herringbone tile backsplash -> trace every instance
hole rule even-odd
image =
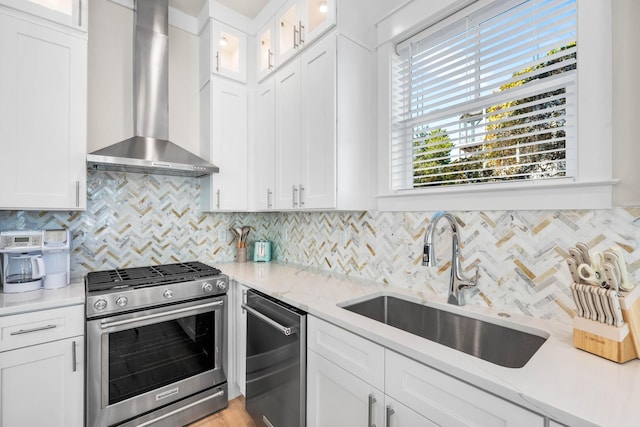
[[[446,294],[451,247],[449,233],[442,222],[436,243],[439,268],[425,268],[420,265],[423,238],[427,224],[434,212],[393,212],[201,213],[199,209],[199,183],[198,179],[104,172],[90,172],[88,179],[88,209],[84,212],[46,212],[0,211],[0,230],[68,227],[73,234],[72,277],[81,279],[88,271],[193,260],[197,260],[214,265],[235,259],[235,250],[228,227],[249,224],[252,228],[249,241],[265,238],[273,241],[273,256],[276,261],[294,263],[418,290],[428,289],[442,295]],[[453,211],[461,226],[463,268],[469,277],[479,267],[479,287],[468,297],[468,304],[486,305],[513,312],[570,323],[575,309],[568,287],[570,280],[564,260],[567,248],[582,240],[598,251],[617,245],[623,249],[629,270],[637,281],[640,276],[640,251],[636,246],[640,232],[633,222],[640,214],[640,208],[615,209],[598,211]]]

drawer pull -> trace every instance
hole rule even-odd
[[[13,332],[10,333],[11,336],[19,335],[24,334],[41,331],[44,330],[52,329],[57,327],[57,325],[48,325],[44,326],[30,329],[23,329]]]
[[[76,347],[76,343],[74,340],[72,343],[72,363],[73,367],[72,368],[73,372],[76,372],[77,368],[77,364]]]
[[[386,427],[391,427],[391,416],[396,412],[391,408],[392,407],[388,405],[386,408]]]

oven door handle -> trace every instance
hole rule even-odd
[[[107,329],[123,325],[154,319],[165,317],[206,308],[225,305],[223,300],[213,302],[191,307],[182,308],[160,313],[156,313],[138,317],[115,321],[101,321],[100,326],[101,329]]]
[[[283,335],[288,336],[292,335],[297,333],[298,328],[295,326],[288,327],[284,326],[272,319],[249,306],[245,304],[242,304],[241,307],[250,313],[274,328],[280,331]]]

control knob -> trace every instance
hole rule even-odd
[[[128,298],[123,296],[116,298],[116,305],[118,305],[120,307],[124,307],[126,306],[128,302]]]
[[[205,282],[202,286],[202,290],[207,293],[209,293],[213,291],[213,286],[211,283],[207,282]]]
[[[216,283],[216,287],[220,290],[225,290],[226,288],[226,284],[224,280],[218,280]]]
[[[102,299],[100,299],[94,303],[94,307],[95,309],[100,311],[105,309],[107,305],[107,304],[106,300]]]
[[[172,298],[174,293],[173,291],[174,290],[168,289],[163,292],[163,296],[167,299],[168,299]]]

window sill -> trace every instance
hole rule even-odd
[[[477,184],[454,188],[443,187],[420,190],[397,191],[378,195],[378,210],[385,211],[476,210],[564,210],[587,209],[612,209],[612,188],[617,180],[578,183],[570,180],[548,182],[532,182],[496,184]]]

